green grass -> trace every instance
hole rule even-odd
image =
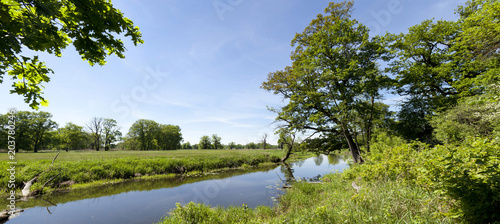
[[[259,164],[259,167],[250,167],[246,169],[230,169],[217,171],[217,175],[210,175],[194,174],[182,175],[171,174],[165,175],[145,176],[128,180],[101,180],[90,183],[78,184],[73,185],[71,189],[67,191],[65,190],[53,193],[48,196],[31,198],[30,200],[17,201],[16,206],[25,209],[38,206],[43,207],[50,206],[51,204],[59,204],[86,199],[95,198],[106,196],[114,195],[126,192],[137,191],[148,191],[158,189],[176,187],[185,184],[193,183],[206,180],[221,179],[253,172],[262,171],[268,171],[280,166],[277,164]],[[9,202],[6,197],[0,197],[0,204],[8,204]]]
[[[217,169],[247,167],[265,163],[276,162],[285,154],[280,150],[175,150],[173,151],[73,151],[68,152],[62,151],[58,156],[53,166],[51,163],[57,152],[21,153],[16,153],[16,186],[18,190],[23,186],[22,182],[26,182],[37,175],[42,173],[36,184],[32,185],[32,189],[37,189],[52,177],[58,175],[49,185],[53,188],[58,188],[60,183],[71,180],[79,184],[106,182],[106,180],[125,180],[141,176],[173,174],[183,174],[195,172],[205,172]],[[2,192],[6,192],[9,179],[6,172],[0,172],[0,183]],[[294,156],[295,159],[308,157],[312,154],[299,154]],[[10,166],[3,161],[0,165],[0,169],[5,170]],[[8,159],[7,153],[0,157],[4,161]]]
[[[105,160],[132,157],[149,158],[189,158],[194,156],[199,158],[203,157],[216,158],[221,157],[244,156],[252,156],[264,154],[281,157],[285,154],[280,150],[251,150],[246,149],[242,150],[180,150],[158,151],[130,151],[126,150],[110,151],[68,151],[70,152],[61,151],[55,162],[66,161],[97,160]],[[51,162],[57,153],[56,151],[42,151],[37,153],[27,152],[17,153],[15,156],[17,161],[35,160],[37,161],[42,160],[46,160]],[[6,152],[4,156],[0,156],[0,161],[10,161]]]
[[[362,187],[358,193],[351,187],[352,181],[346,181],[338,174],[331,174],[324,177],[325,182],[321,184],[314,184],[302,182],[294,184],[280,200],[279,205],[273,208],[263,206],[251,209],[244,206],[224,208],[214,208],[201,204],[177,205],[176,209],[172,211],[171,215],[163,220],[160,224],[179,223],[302,223],[440,223],[451,223],[455,221],[445,216],[448,207],[443,205],[442,200],[435,194],[418,187],[414,187],[394,181],[383,181],[368,183],[357,183]]]

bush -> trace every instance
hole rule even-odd
[[[439,194],[453,208],[452,213],[446,214],[455,217],[461,217],[466,221],[476,223],[492,223],[500,220],[500,171],[500,145],[498,141],[487,138],[476,138],[474,139],[465,139],[460,146],[452,145],[439,145],[432,148],[422,143],[416,142],[401,145],[381,150],[374,150],[366,155],[366,162],[362,165],[355,165],[345,171],[341,176],[345,179],[352,180],[360,178],[371,183],[389,181],[394,181],[408,185],[420,187]]]
[[[452,146],[436,146],[434,154],[439,158],[431,160],[425,164],[425,168],[433,184],[433,188],[442,191],[442,193],[458,201],[458,208],[456,212],[463,215],[466,221],[477,223],[492,223],[496,221],[500,221],[500,184],[500,145],[498,141],[480,138],[468,140],[458,147]]]
[[[488,93],[478,96],[469,97],[462,100],[458,105],[451,109],[434,116],[431,123],[433,127],[436,138],[440,141],[447,143],[458,144],[463,141],[468,137],[491,137],[500,133],[500,103],[498,100],[498,95],[491,93],[492,89]]]
[[[403,144],[398,146],[387,148],[384,150],[378,147],[381,143],[374,144],[374,149],[365,155],[365,164],[361,165],[354,164],[350,169],[344,170],[343,175],[344,179],[350,179],[361,178],[366,181],[389,180],[393,181],[396,180],[408,183],[415,184],[418,179],[419,181],[419,169],[421,162],[418,152],[429,148],[426,144],[419,142],[415,142],[408,144]]]

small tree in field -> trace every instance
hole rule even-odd
[[[212,137],[213,148],[216,149],[220,148],[221,149],[223,148],[221,144],[221,137],[220,137],[215,134],[213,134]]]
[[[198,147],[200,149],[211,149],[212,143],[209,136],[202,136],[200,139],[200,141]]]

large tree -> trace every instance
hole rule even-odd
[[[24,150],[32,150],[35,152],[42,148],[44,142],[48,132],[50,132],[57,128],[57,123],[51,120],[52,116],[49,112],[38,112],[20,111],[12,115],[15,125],[15,127],[16,153],[19,149]],[[2,128],[0,128],[4,132],[10,129],[6,128],[7,123],[2,123]],[[6,115],[2,115],[2,121],[5,122],[9,120],[6,113]]]
[[[30,56],[23,54],[23,50],[42,51],[60,57],[64,49],[71,43],[84,60],[88,61],[90,65],[98,64],[103,66],[106,62],[105,58],[109,55],[114,54],[123,59],[125,49],[123,41],[117,37],[124,36],[130,38],[134,44],[143,43],[138,27],[134,26],[133,22],[127,18],[107,0],[32,0],[28,1],[22,0],[0,1],[0,82],[2,84],[5,72],[14,80],[11,92],[24,96],[26,102],[34,109],[38,109],[40,104],[44,107],[49,102],[42,96],[43,84],[50,80],[48,74],[53,72],[50,68],[46,67],[44,62],[39,61],[38,56]]]
[[[265,149],[267,148],[268,144],[267,145],[268,134],[266,133],[261,136],[261,140],[262,148]]]
[[[266,82],[263,83],[262,88],[281,96],[288,102],[284,107],[271,109],[279,115],[275,120],[284,122],[287,129],[301,131],[307,130],[318,133],[331,134],[341,134],[347,143],[355,162],[362,162],[359,146],[355,143],[353,125],[357,110],[364,107],[366,101],[380,98],[379,90],[388,78],[379,72],[376,60],[380,59],[384,51],[377,39],[369,40],[367,27],[350,18],[353,2],[345,2],[339,3],[330,3],[325,10],[325,14],[319,14],[302,33],[297,33],[291,44],[296,47],[291,56],[293,66],[287,67],[281,71],[270,73]]]
[[[158,135],[159,128],[159,124],[153,120],[141,119],[135,122],[130,128],[128,133],[128,137],[135,139],[138,143],[141,150],[153,150],[157,148],[157,140],[155,139]]]
[[[156,138],[159,146],[161,150],[175,150],[181,148],[182,136],[180,127],[175,125],[169,125],[161,124],[160,123],[158,132]]]
[[[498,76],[500,61],[498,55],[500,44],[500,26],[498,22],[500,18],[500,2],[492,0],[469,0],[465,6],[460,6],[457,11],[460,15],[459,21],[426,20],[419,24],[409,28],[408,32],[396,35],[388,34],[383,38],[393,57],[386,71],[390,72],[395,76],[396,84],[395,92],[405,97],[401,105],[401,109],[398,114],[397,132],[406,138],[413,140],[417,139],[429,143],[436,143],[432,135],[433,131],[429,120],[436,112],[440,112],[454,106],[459,98],[480,94],[484,91],[486,84],[495,82],[499,80]]]
[[[120,127],[118,127],[117,122],[116,120],[107,118],[109,119],[104,119],[103,123],[102,124],[102,132],[104,144],[104,147],[105,151],[109,151],[110,148],[112,143],[119,140],[122,135],[123,134],[119,131]]]
[[[500,59],[499,55],[500,41],[500,2],[496,0],[469,0],[464,6],[460,6],[457,11],[460,15],[459,23],[461,27],[461,32],[456,38],[453,50],[457,52],[457,62],[468,67],[468,71],[474,71],[479,74],[475,83],[484,86],[484,84],[496,82],[500,81],[498,74],[500,71]]]
[[[87,132],[85,132],[83,127],[69,122],[63,127],[58,129],[58,132],[60,148],[67,150],[65,151],[72,150],[83,149],[89,146],[91,141],[90,137]]]
[[[462,68],[456,62],[454,53],[451,49],[460,29],[458,23],[453,21],[441,21],[426,20],[421,23],[409,28],[408,32],[395,35],[386,33],[384,40],[393,57],[386,70],[395,76],[395,93],[405,97],[398,113],[398,122],[396,126],[397,133],[408,140],[419,140],[428,143],[434,143],[432,135],[433,130],[428,118],[438,109],[444,109],[454,104],[460,96],[469,94],[472,90],[470,80],[476,76],[475,71],[464,73]]]
[[[7,136],[7,131],[12,129],[8,129],[8,120],[12,120],[15,125],[15,132],[14,136],[16,141],[15,144],[15,151],[19,153],[19,150],[30,150],[32,145],[32,141],[30,135],[30,127],[31,112],[27,111],[19,111],[14,114],[12,119],[8,118],[9,114],[2,115],[2,120],[1,129],[3,133]],[[7,148],[7,141],[1,141],[2,145],[1,148]],[[6,137],[3,139],[7,139]]]
[[[93,117],[89,123],[87,124],[87,128],[88,128],[91,135],[91,137],[93,141],[93,148],[97,151],[99,151],[102,143],[102,138],[103,128],[104,118],[101,118]]]
[[[31,120],[30,118],[31,128],[31,134],[33,142],[33,146],[34,152],[36,152],[42,148],[42,143],[44,138],[47,133],[47,132],[52,131],[52,130],[57,128],[57,123],[51,120],[52,116],[50,113],[46,112],[39,112],[37,113],[32,113]]]
[[[199,145],[198,148],[201,149],[211,149],[212,142],[211,141],[210,137],[208,136],[202,136],[200,139]]]
[[[212,137],[213,148],[216,149],[222,148],[221,145],[221,136],[220,138],[217,134],[213,134]]]

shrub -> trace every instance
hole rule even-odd
[[[352,180],[358,178],[371,182],[384,181],[396,181],[407,185],[420,187],[432,192],[437,192],[446,199],[454,208],[451,214],[455,217],[462,217],[467,222],[492,223],[500,220],[500,171],[500,145],[498,141],[487,138],[476,138],[474,139],[465,139],[461,145],[438,145],[432,148],[422,143],[414,142],[393,147],[383,150],[374,150],[366,155],[366,162],[362,165],[355,165],[341,173],[344,179]]]
[[[465,141],[461,146],[437,146],[432,154],[436,155],[437,159],[432,159],[425,164],[426,174],[428,174],[434,189],[441,190],[443,194],[448,196],[458,201],[458,208],[457,213],[462,214],[467,221],[483,223],[492,223],[500,220],[500,180],[500,143],[494,140],[478,138]]]
[[[498,100],[498,93],[494,91],[500,91],[500,89],[495,90],[496,86],[490,86],[488,92],[482,95],[465,98],[453,108],[434,116],[431,123],[434,129],[435,135],[437,139],[445,143],[457,144],[469,137],[491,137],[500,133],[500,100]]]

